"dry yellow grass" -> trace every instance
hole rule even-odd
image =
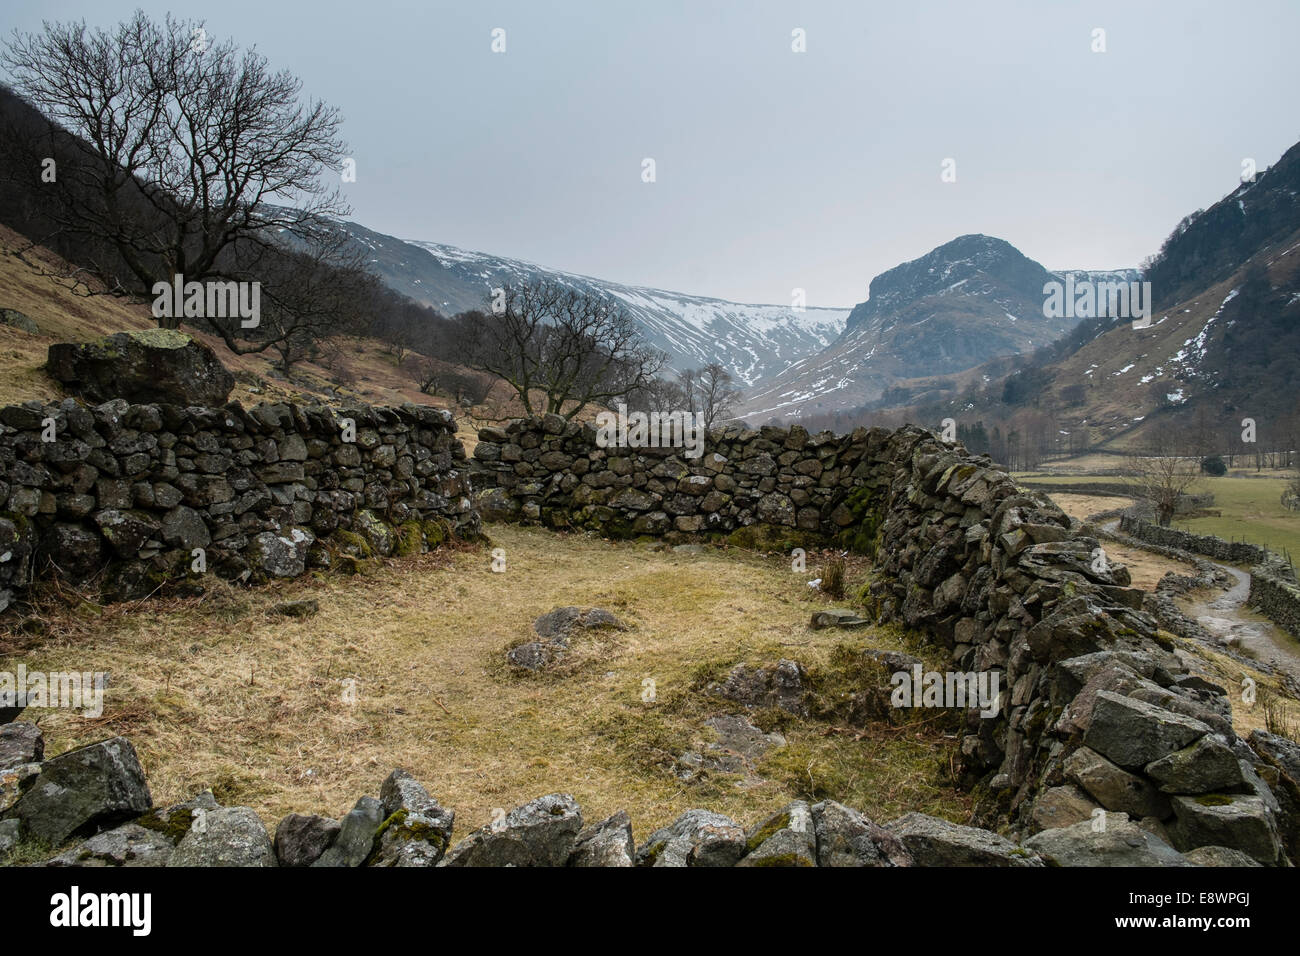
[[[956,740],[927,724],[840,729],[825,721],[776,719],[789,743],[764,757],[758,787],[726,774],[687,784],[658,764],[662,748],[706,747],[713,734],[701,724],[708,715],[737,712],[737,706],[694,690],[703,674],[723,675],[736,662],[764,663],[788,656],[825,675],[837,647],[904,646],[890,631],[810,631],[810,611],[825,604],[783,560],[712,550],[696,555],[650,551],[640,546],[506,526],[492,527],[493,546],[506,549],[506,573],[491,572],[489,549],[472,548],[391,562],[359,577],[325,577],[248,591],[217,586],[208,597],[98,610],[88,606],[53,615],[43,638],[11,633],[0,647],[0,668],[103,670],[112,674],[103,717],[93,722],[68,711],[39,711],[51,753],[120,732],[136,744],[160,805],[213,786],[224,803],[251,805],[271,826],[289,811],[341,814],[401,765],[458,814],[458,833],[488,822],[494,807],[508,808],[552,791],[572,792],[592,821],[624,807],[631,813],[639,839],[691,806],[707,806],[747,822],[795,797],[832,796],[885,820],[914,808],[965,821],[970,801],[942,783]],[[529,636],[532,619],[556,607],[571,604],[606,606],[631,628],[575,644],[573,663],[562,676],[517,676],[501,665],[505,648]],[[269,613],[276,600],[316,597],[321,613],[303,621]],[[656,702],[642,701],[646,679],[655,681]],[[355,680],[356,704],[345,702],[346,680]]]
[[[1146,550],[1121,546],[1112,541],[1106,541],[1104,545],[1108,558],[1127,567],[1131,576],[1131,586],[1152,592],[1165,573],[1185,574],[1194,569],[1191,565],[1161,556]],[[1071,517],[1084,520],[1088,515],[1124,506],[1130,503],[1130,499],[1116,497],[1052,493],[1050,497]]]

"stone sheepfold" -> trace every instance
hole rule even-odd
[[[1144,592],[1129,587],[1129,575],[1042,493],[1024,490],[991,463],[916,427],[811,435],[801,428],[713,429],[701,457],[686,459],[674,448],[602,448],[593,428],[549,416],[481,431],[472,476],[478,510],[486,516],[597,530],[612,535],[733,535],[762,526],[853,548],[874,557],[873,578],[859,597],[877,620],[900,622],[948,651],[956,671],[998,674],[1000,707],[968,709],[960,747],[960,778],[977,796],[970,827],[911,813],[883,828],[838,803],[794,804],[747,828],[707,810],[693,809],[634,849],[625,814],[584,828],[579,808],[563,793],[541,797],[452,845],[452,814],[399,771],[340,821],[294,816],[281,823],[272,841],[248,808],[217,808],[209,794],[179,808],[154,811],[129,743],[118,738],[41,762],[30,744],[11,761],[8,805],[0,804],[0,835],[48,829],[47,837],[88,837],[73,861],[137,859],[120,847],[123,840],[148,842],[155,859],[173,863],[479,865],[1285,865],[1300,857],[1300,744],[1258,731],[1246,742],[1233,732],[1230,699],[1156,621]]]

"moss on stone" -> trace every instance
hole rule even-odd
[[[755,834],[746,840],[746,852],[751,853],[779,831],[788,828],[790,823],[790,816],[788,812],[783,812],[776,815],[759,829]]]
[[[1196,802],[1204,806],[1224,806],[1229,805],[1233,802],[1233,798],[1227,795],[1211,793],[1213,794],[1204,794],[1194,798]]]
[[[152,810],[138,818],[135,822],[142,827],[159,833],[175,845],[190,831],[193,820],[193,812],[188,808],[181,808],[165,816],[163,810],[157,809]]]
[[[421,553],[424,549],[424,532],[421,522],[414,520],[410,520],[400,525],[395,533],[392,553],[393,557],[406,557]]]
[[[453,536],[448,523],[441,519],[434,518],[421,521],[420,525],[427,550],[433,550],[445,543]]]
[[[811,867],[815,865],[806,857],[796,853],[785,853],[755,859],[747,865],[755,867]]]
[[[337,529],[332,536],[338,546],[343,552],[356,558],[370,558],[374,556],[375,552],[370,542],[363,536],[355,532],[345,529]]]

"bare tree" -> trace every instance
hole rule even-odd
[[[627,406],[634,411],[669,413],[680,411],[687,408],[686,390],[679,383],[666,378],[656,378],[644,387],[627,395]]]
[[[1150,501],[1155,508],[1159,524],[1167,528],[1176,512],[1179,499],[1194,487],[1200,476],[1199,459],[1179,457],[1175,454],[1174,442],[1171,437],[1158,437],[1152,440],[1147,455],[1133,455],[1130,462],[1129,479],[1135,494]]]
[[[699,397],[699,410],[703,416],[706,428],[712,428],[715,423],[730,418],[741,393],[739,389],[732,387],[732,378],[722,365],[715,362],[705,366],[697,372],[697,389]]]
[[[664,356],[645,345],[635,320],[611,299],[581,291],[546,279],[536,283],[505,286],[497,297],[489,296],[489,313],[471,312],[458,317],[464,361],[469,368],[502,378],[517,394],[527,414],[537,414],[534,391],[543,394],[542,411],[572,418],[592,403],[606,404],[648,386],[663,366]]]
[[[347,235],[337,232],[319,234],[311,244],[299,242],[291,249],[244,245],[231,252],[231,274],[243,277],[258,276],[260,309],[257,325],[245,329],[240,318],[203,315],[190,320],[199,328],[217,335],[234,354],[273,352],[277,357],[276,366],[287,376],[295,363],[316,357],[324,340],[337,335],[364,335],[368,330],[375,310],[372,303],[382,294],[380,280],[368,271],[358,251],[344,252]]]
[[[109,30],[90,30],[85,23],[46,23],[41,33],[15,34],[0,57],[18,93],[66,131],[75,162],[61,163],[50,191],[50,216],[61,234],[85,237],[114,250],[120,261],[105,278],[109,288],[139,294],[180,274],[187,282],[231,278],[229,250],[235,243],[271,244],[283,229],[299,237],[326,226],[325,216],[347,214],[346,207],[320,174],[341,165],[347,148],[339,138],[340,114],[319,101],[300,101],[301,82],[288,72],[271,72],[265,57],[253,50],[242,51],[230,40],[210,42],[201,21],[152,20],[141,11]],[[159,318],[160,326],[178,328],[181,317]]]

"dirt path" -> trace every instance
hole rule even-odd
[[[1175,602],[1184,614],[1195,620],[1220,642],[1239,649],[1279,671],[1289,674],[1295,681],[1300,681],[1300,643],[1268,618],[1247,608],[1250,584],[1250,574],[1230,565],[1209,561],[1234,579],[1234,585],[1221,595],[1213,596],[1200,592],[1176,598]],[[1103,530],[1115,534],[1118,530],[1118,519],[1102,525]]]
[[[1186,615],[1195,619],[1213,636],[1231,646],[1235,646],[1300,681],[1300,643],[1266,617],[1247,608],[1251,575],[1234,567],[1212,562],[1234,578],[1236,583],[1225,593],[1215,598],[1191,596],[1178,599],[1177,603]]]

